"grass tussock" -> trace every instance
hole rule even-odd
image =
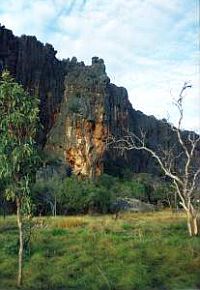
[[[86,220],[82,217],[72,217],[74,216],[66,218],[64,217],[59,217],[54,220],[55,221],[51,220],[53,221],[50,223],[51,228],[52,227],[64,229],[67,229],[81,227],[85,226],[87,224]]]
[[[128,213],[122,215],[117,221],[111,215],[99,216],[89,216],[45,218],[36,218],[34,222],[36,226],[33,231],[30,254],[25,257],[24,276],[24,284],[22,289],[56,289],[104,290],[108,289],[119,290],[137,290],[200,289],[200,238],[189,238],[187,234],[186,222],[182,213],[173,214],[169,211],[158,212],[141,214]],[[0,245],[0,289],[16,289],[17,259],[17,235],[15,217],[7,217],[6,220],[0,219]]]

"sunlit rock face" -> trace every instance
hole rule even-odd
[[[106,74],[103,60],[93,57],[91,66],[78,65],[72,69],[70,73],[65,78],[65,87],[64,96],[56,122],[50,131],[47,137],[47,142],[45,148],[48,152],[55,152],[59,158],[63,159],[72,167],[75,174],[85,177],[92,177],[100,175],[104,172],[105,155],[107,150],[105,142],[109,135],[117,132],[121,133],[128,128],[128,118],[127,103],[130,107],[127,96],[127,91],[123,88],[119,88],[111,84],[109,79]]]
[[[83,176],[89,176],[100,175],[104,170],[104,166],[106,162],[105,153],[105,141],[108,135],[112,133],[119,133],[125,130],[127,127],[128,112],[126,106],[130,107],[128,100],[127,93],[124,88],[119,88],[112,84],[106,74],[103,60],[93,57],[91,66],[85,66],[83,62],[77,62],[76,58],[59,61],[56,57],[56,52],[50,44],[43,44],[37,40],[35,36],[24,36],[18,37],[14,36],[13,32],[0,25],[0,70],[4,69],[8,69],[18,82],[22,84],[29,92],[31,95],[35,94],[40,96],[40,117],[43,128],[39,136],[39,141],[48,153],[56,156],[63,162],[68,163],[76,174]]]
[[[122,155],[120,151],[105,147],[105,141],[112,135],[120,137],[133,132],[139,136],[141,128],[146,134],[146,140],[149,147],[156,149],[159,143],[165,148],[176,146],[177,152],[181,152],[177,145],[177,140],[169,125],[165,122],[159,121],[152,116],[147,116],[141,112],[133,109],[129,101],[126,89],[122,87],[118,87],[111,83],[106,73],[103,60],[93,56],[91,65],[87,66],[82,62],[78,62],[76,58],[59,61],[56,57],[56,52],[50,44],[42,44],[33,36],[25,36],[17,37],[9,30],[0,25],[0,71],[7,68],[16,79],[20,83],[28,90],[31,95],[35,94],[40,97],[40,117],[43,128],[38,135],[38,142],[48,154],[61,163],[63,169],[67,164],[75,174],[81,177],[92,177],[97,176],[105,172],[109,174],[119,175],[127,168],[134,172],[149,172],[155,174],[161,174],[152,157],[145,152],[129,151]],[[198,159],[200,148],[195,153]],[[183,137],[187,135],[183,131]]]

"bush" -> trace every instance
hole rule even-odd
[[[65,209],[65,213],[73,214],[84,213],[105,213],[109,212],[112,198],[112,191],[109,187],[106,181],[104,185],[102,180],[109,179],[109,177],[102,176],[102,177],[94,181],[84,180],[78,180],[76,177],[66,178],[63,184],[62,189],[62,203]]]
[[[69,178],[66,178],[63,182],[61,186],[60,196],[60,200],[62,203],[62,213],[65,214],[71,214],[86,213],[87,211],[87,191],[85,185],[85,181],[80,181],[74,176],[73,176]]]
[[[94,181],[84,180],[80,180],[75,176],[64,178],[63,180],[58,177],[50,178],[46,180],[38,180],[35,184],[32,189],[32,194],[36,210],[36,214],[48,215],[50,214],[55,215],[55,207],[56,209],[56,214],[66,215],[67,214],[85,214],[89,212],[92,213],[106,213],[110,211],[110,205],[113,199],[114,194],[113,192],[114,182],[112,177],[107,176],[103,176]]]
[[[103,175],[93,180],[80,180],[75,176],[63,178],[55,177],[44,180],[38,180],[33,188],[33,195],[37,214],[58,214],[62,215],[71,214],[101,213],[105,214],[111,212],[112,204],[120,197],[126,197],[139,199],[142,201],[156,204],[161,203],[168,206],[173,204],[171,189],[168,184],[160,181],[147,174],[138,174],[133,177],[128,179],[121,179],[107,175]]]
[[[33,186],[32,189],[32,197],[34,205],[35,213],[38,214],[47,215],[49,214],[56,215],[57,211],[57,207],[59,203],[60,199],[60,197],[61,181],[59,177],[55,177],[44,180],[42,179],[37,181]]]

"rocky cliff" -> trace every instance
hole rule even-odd
[[[118,151],[106,148],[105,141],[109,135],[122,136],[128,132],[138,133],[141,127],[145,130],[147,134],[148,143],[155,148],[159,143],[166,144],[173,141],[168,140],[168,136],[172,134],[169,125],[133,109],[128,99],[126,88],[118,87],[111,83],[109,78],[106,73],[103,60],[96,57],[92,57],[92,64],[88,67],[82,62],[77,62],[76,58],[59,61],[56,57],[56,52],[53,47],[49,44],[44,45],[32,36],[27,36],[15,37],[11,31],[0,26],[0,69],[7,68],[12,74],[30,93],[39,95],[41,101],[40,108],[40,117],[44,128],[39,137],[39,142],[43,145],[44,151],[58,160],[63,164],[68,164],[75,174],[86,177],[92,177],[104,173],[119,174],[123,169],[127,167],[136,172],[159,172],[151,157],[144,153],[136,151],[132,151],[122,156]]]
[[[41,108],[41,121],[44,127],[43,139],[49,130],[54,122],[54,119],[63,96],[64,86],[64,79],[65,71],[63,63],[55,58],[56,52],[50,44],[43,44],[37,40],[35,36],[27,36],[15,37],[11,31],[0,26],[0,67],[8,69],[18,82],[22,84],[29,92],[31,94],[39,95],[41,102],[40,104]]]
[[[131,106],[128,100],[127,90],[117,87],[111,83],[105,71],[105,66],[103,60],[93,56],[91,67],[83,65],[75,66],[65,78],[65,88],[64,95],[56,122],[48,134],[45,149],[56,154],[61,158],[67,161],[77,175],[94,177],[103,173],[108,153],[105,146],[105,141],[110,134],[114,134],[121,135],[126,132],[129,126],[129,115],[128,110],[131,110]]]

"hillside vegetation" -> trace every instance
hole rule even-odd
[[[62,289],[99,290],[114,289],[118,290],[151,289],[200,289],[200,242],[198,237],[192,239],[188,237],[183,213],[173,213],[166,211],[149,213],[123,214],[120,219],[115,220],[112,215],[57,217],[44,217],[34,218],[30,250],[26,247],[26,261],[24,271],[24,283],[22,289]],[[16,289],[18,243],[16,219],[13,215],[4,219],[0,217],[0,290],[7,290]]]

